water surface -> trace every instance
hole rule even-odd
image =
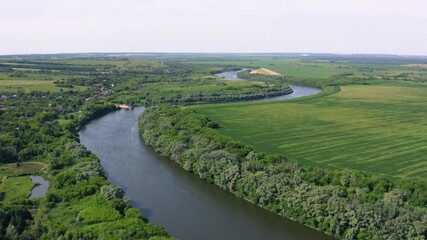
[[[235,71],[231,71],[223,72],[215,74],[214,75],[218,77],[227,79],[236,80],[246,80],[241,78],[240,79],[237,75],[238,73],[246,70],[249,70],[245,68],[240,70]]]
[[[272,101],[285,100],[303,97],[308,96],[310,96],[321,92],[321,89],[311,87],[307,87],[298,85],[293,85],[289,84],[288,87],[292,88],[293,92],[289,94],[272,97],[264,98],[260,99],[250,100],[247,102],[259,102]]]
[[[195,175],[185,171],[175,163],[162,157],[143,144],[140,138],[137,122],[139,115],[145,110],[144,106],[131,110],[120,110],[109,114],[86,125],[80,132],[80,141],[101,159],[101,163],[109,176],[109,181],[123,188],[132,200],[133,205],[141,210],[151,223],[158,224],[165,227],[167,231],[175,237],[186,240],[207,239],[243,239],[247,240],[270,239],[334,239],[329,236],[265,210],[233,195],[212,184],[200,179]],[[295,92],[282,96],[260,99],[253,101],[268,101],[289,99],[317,94],[321,89],[290,85]],[[238,77],[237,73],[243,70],[220,73],[215,76],[237,80],[245,80]]]
[[[321,92],[321,89],[311,87],[307,87],[298,85],[294,85],[290,84],[289,87],[291,87],[293,91],[292,93],[284,95],[259,99],[252,100],[248,100],[248,102],[260,102],[271,101],[284,100],[297,98],[301,97],[310,96],[318,93]],[[215,75],[215,76],[227,79],[236,80],[240,80],[247,81],[244,79],[240,78],[237,76],[239,72],[244,71],[249,69],[240,69],[242,70],[224,72],[216,74]]]
[[[140,107],[132,110],[121,110],[110,113],[86,125],[80,132],[81,143],[94,153],[101,159],[101,163],[109,176],[109,181],[123,188],[131,199],[133,205],[141,210],[151,223],[163,226],[170,234],[179,239],[188,240],[203,239],[207,240],[228,239],[256,240],[263,239],[275,240],[284,239],[331,239],[329,236],[274,214],[237,197],[212,184],[200,179],[195,175],[185,171],[175,163],[160,156],[142,143],[139,136],[137,123],[138,117],[146,108]]]
[[[37,176],[30,176],[31,179],[33,183],[37,184],[37,186],[36,186],[32,189],[31,194],[29,198],[31,199],[45,196],[48,190],[49,186],[49,181],[44,179],[43,177]]]

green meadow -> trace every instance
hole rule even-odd
[[[38,91],[59,91],[59,87],[58,89],[53,82],[54,81],[50,81],[28,80],[0,80],[0,91],[3,92],[15,92],[21,90],[25,92]]]
[[[221,126],[220,131],[259,150],[270,153],[283,153],[292,161],[296,161],[308,166],[356,169],[377,175],[393,178],[420,178],[427,179],[427,103],[427,85],[411,83],[390,83],[382,85],[328,87],[320,95],[287,101],[256,103],[202,105],[195,107],[198,112],[206,115]]]
[[[27,200],[31,193],[32,189],[35,185],[31,180],[29,175],[33,175],[40,174],[49,167],[45,163],[37,162],[24,162],[17,165],[16,163],[4,164],[0,164],[0,203],[4,206],[13,204],[17,202],[21,202]]]
[[[83,90],[87,88],[88,87],[82,86],[77,86],[73,88],[64,88],[56,86],[53,81],[35,80],[0,80],[0,92],[15,92],[19,91],[28,92],[36,91],[41,92],[58,92],[62,90],[66,91],[73,90]]]
[[[241,57],[239,58],[228,58],[217,60],[193,61],[186,62],[188,63],[199,65],[201,64],[222,66],[225,65],[231,65],[250,68],[258,68],[263,67],[293,78],[327,79],[336,77],[342,74],[352,74],[353,77],[372,78],[380,79],[399,78],[402,73],[406,79],[411,78],[426,78],[426,73],[424,65],[395,63],[390,61],[386,62],[349,61],[347,60],[322,60],[298,58],[257,57]]]
[[[2,192],[2,195],[3,199],[1,199],[0,203],[3,205],[9,205],[18,202],[26,200],[30,195],[32,189],[34,185],[31,180],[29,176],[21,176],[19,177],[3,177],[2,182],[0,185],[0,192]]]

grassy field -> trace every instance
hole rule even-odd
[[[222,59],[221,61],[211,60],[200,62],[189,62],[195,64],[211,64],[220,66],[223,65],[233,65],[251,68],[266,68],[279,73],[285,76],[300,78],[321,79],[327,79],[342,74],[353,74],[353,76],[362,77],[385,78],[393,77],[400,74],[409,74],[426,79],[426,72],[421,70],[423,65],[411,65],[395,63],[359,62],[352,62],[341,60],[330,61],[326,60],[311,60],[283,58],[263,57],[251,57],[243,58],[236,58]]]
[[[1,80],[0,83],[0,92],[15,92],[19,90],[21,90],[25,92],[36,91],[59,91],[59,87],[58,89],[53,82],[54,81],[48,81],[28,80]]]
[[[3,177],[2,182],[3,182],[0,186],[0,191],[5,193],[4,198],[1,202],[3,205],[7,205],[21,201],[27,199],[30,195],[32,189],[34,185],[31,180],[29,176],[23,176],[19,177],[11,177],[7,178]]]
[[[47,164],[40,162],[23,162],[18,165],[14,163],[1,165],[0,167],[0,171],[1,173],[14,174],[20,174],[45,170],[48,168]]]
[[[3,192],[4,196],[3,200],[0,199],[0,203],[4,205],[8,205],[16,202],[24,200],[28,198],[34,185],[28,175],[34,173],[40,173],[48,168],[47,164],[40,162],[23,162],[19,164],[19,167],[16,163],[6,164],[0,165],[0,192]]]
[[[147,60],[135,59],[131,60],[123,59],[83,59],[77,58],[79,59],[64,59],[56,61],[59,62],[67,64],[84,65],[113,65],[119,68],[119,69],[140,68],[145,68],[143,69],[152,68],[159,68],[164,67],[166,66],[161,63],[156,61]]]
[[[279,102],[208,105],[196,106],[197,111],[220,123],[221,127],[220,131],[237,139],[259,150],[271,153],[284,153],[292,160],[300,162],[305,165],[326,167],[349,168],[394,178],[416,177],[427,179],[427,143],[427,84],[407,84],[397,83],[388,85],[366,86],[349,86],[341,87],[341,91],[329,95],[325,93],[318,96]],[[332,91],[329,87],[325,92]]]
[[[270,86],[266,83],[262,82],[254,82],[234,80],[223,80],[221,79],[216,82],[212,82],[211,84],[199,85],[191,85],[183,87],[179,84],[168,83],[166,86],[158,90],[161,91],[163,95],[167,93],[174,92],[188,92],[192,93],[201,92],[217,92],[223,90],[234,90],[234,88],[242,88],[258,86],[266,86],[264,87]],[[155,84],[146,84],[149,85],[157,85]]]
[[[51,92],[57,92],[61,91],[61,89],[65,91],[74,90],[83,90],[87,88],[86,86],[77,86],[73,88],[64,88],[58,87],[52,82],[54,81],[34,80],[0,80],[0,92],[13,92],[20,91],[20,90],[28,93],[29,92],[35,91],[44,92],[50,91]]]
[[[260,58],[240,59],[230,59],[223,61],[206,61],[202,63],[208,64],[221,65],[230,64],[243,67],[254,68],[266,68],[284,75],[286,76],[299,77],[321,79],[328,78],[334,75],[341,74],[347,72],[352,72],[356,73],[356,70],[352,71],[344,68],[340,68],[340,65],[320,62],[313,63],[313,62],[308,63],[295,59],[278,59],[259,57]],[[189,62],[192,63],[199,64],[199,62]]]

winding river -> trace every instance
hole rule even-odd
[[[80,132],[81,143],[94,153],[101,159],[101,163],[108,175],[109,181],[123,188],[131,199],[134,206],[140,209],[150,222],[164,227],[170,234],[179,239],[187,240],[206,239],[272,239],[332,239],[331,237],[307,227],[284,218],[236,197],[214,185],[200,179],[195,175],[183,170],[175,163],[162,157],[143,144],[140,138],[137,123],[139,115],[144,111],[145,107],[139,107],[132,110],[120,110],[108,114],[87,124]]]
[[[249,100],[249,102],[258,102],[271,101],[284,100],[302,97],[309,96],[319,93],[321,90],[317,88],[300,86],[298,85],[290,85],[292,84],[288,85],[293,89],[293,93],[274,97],[262,98],[264,99]],[[247,80],[238,77],[238,73],[242,71],[249,70],[247,69],[240,69],[242,70],[225,72],[215,74],[215,76],[227,79],[234,80],[241,80],[245,81]]]
[[[227,79],[236,80],[246,80],[238,77],[238,73],[250,69],[244,68],[242,69],[235,71],[231,71],[223,72],[215,74],[214,75],[218,77]]]

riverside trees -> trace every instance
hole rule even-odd
[[[272,156],[258,152],[215,131],[207,118],[198,114],[192,109],[184,109],[167,105],[161,105],[147,110],[141,117],[139,123],[141,135],[145,142],[163,155],[171,158],[185,169],[218,186],[269,210],[340,238],[351,239],[423,239],[427,233],[427,223],[426,196],[414,191],[414,186],[426,185],[420,180],[405,180],[395,183],[383,178],[372,177],[361,172],[346,170],[331,170],[303,167],[296,163],[287,162],[285,157],[278,155]]]

